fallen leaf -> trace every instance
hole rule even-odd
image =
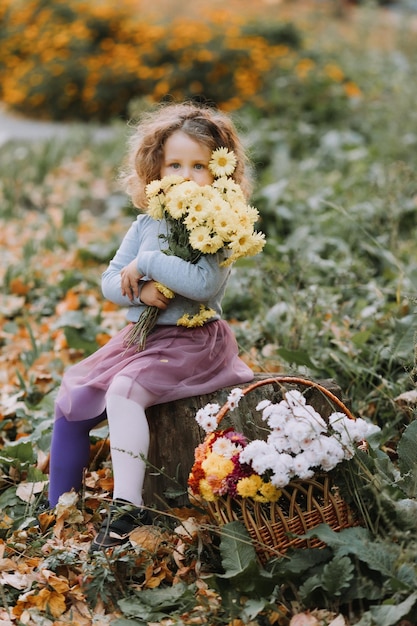
[[[23,501],[29,503],[33,503],[36,499],[36,494],[42,493],[47,485],[48,485],[48,481],[40,481],[35,483],[31,482],[20,483],[16,490],[16,495]]]
[[[151,553],[156,553],[161,543],[167,539],[167,534],[157,527],[151,526],[140,526],[132,531],[129,537],[130,543],[134,546],[139,546]]]

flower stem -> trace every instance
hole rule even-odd
[[[134,324],[127,334],[124,340],[124,344],[127,349],[135,345],[137,346],[137,351],[139,352],[145,349],[147,336],[151,333],[156,323],[159,312],[159,308],[155,306],[147,306],[140,316],[138,321]]]

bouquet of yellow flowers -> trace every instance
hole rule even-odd
[[[203,254],[215,254],[224,249],[224,259],[220,265],[227,266],[241,258],[258,254],[266,243],[264,233],[254,231],[254,226],[260,216],[257,209],[248,205],[240,186],[230,177],[235,168],[236,160],[234,153],[224,148],[219,148],[212,153],[209,168],[214,177],[213,184],[201,186],[194,182],[175,175],[167,176],[149,183],[146,188],[148,203],[147,213],[155,220],[165,220],[168,225],[167,235],[162,236],[168,244],[164,254],[173,255],[195,264]],[[148,306],[127,336],[125,343],[129,346],[136,343],[139,351],[144,348],[148,334],[156,324],[159,308]],[[177,321],[177,325],[189,327],[201,326],[216,313],[200,304],[200,313],[191,317],[186,314]],[[167,298],[172,298],[176,295],[164,285],[157,283],[157,287]]]

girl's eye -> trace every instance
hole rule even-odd
[[[180,166],[180,164],[178,163],[172,163],[171,166],[173,169],[178,169]]]
[[[200,170],[204,169],[204,165],[202,164],[196,164],[195,167],[195,169]]]

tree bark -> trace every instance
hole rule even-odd
[[[204,440],[205,434],[194,419],[197,411],[209,403],[217,403],[222,407],[226,402],[229,394],[233,388],[240,387],[244,391],[251,383],[222,389],[210,394],[192,397],[151,407],[146,411],[150,429],[150,448],[148,458],[148,466],[144,489],[144,503],[161,511],[173,507],[188,505],[187,488],[188,475],[193,464],[195,448]],[[307,401],[326,419],[334,410],[340,410],[331,399],[319,388],[314,386],[307,388],[304,384],[281,383],[276,381],[263,384],[264,380],[275,378],[273,374],[257,373],[253,382],[261,384],[241,399],[238,408],[233,411],[226,411],[220,424],[221,428],[232,426],[251,440],[255,438],[265,439],[269,432],[256,409],[257,404],[265,398],[278,403],[282,398],[283,389],[297,388],[304,393]],[[337,398],[341,401],[341,389],[332,379],[312,381]],[[298,381],[299,377],[284,377]]]

